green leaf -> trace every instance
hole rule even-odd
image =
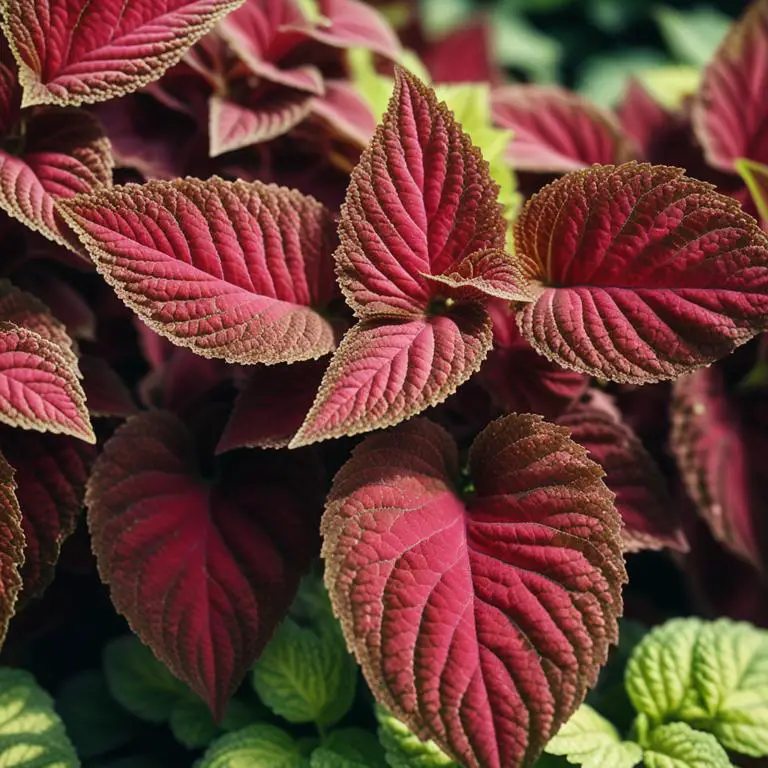
[[[472,13],[472,0],[420,0],[419,7],[419,16],[421,25],[429,38],[438,37],[446,34],[464,22]]]
[[[585,768],[633,768],[641,762],[643,754],[641,747],[636,743],[623,741],[617,731],[611,724],[588,705],[582,705],[570,719],[550,741],[544,750],[552,754],[566,756],[571,763],[581,765]]]
[[[492,25],[493,45],[497,61],[504,66],[518,68],[537,83],[554,83],[558,78],[558,71],[564,52],[562,45],[555,38],[545,35],[527,21],[523,16],[498,12],[493,15]]]
[[[712,735],[697,731],[684,723],[673,723],[655,728],[649,735],[643,754],[643,761],[645,768],[733,768],[728,755]]]
[[[141,719],[157,723],[166,722],[170,717],[174,707],[180,699],[195,696],[184,684],[172,675],[162,663],[158,661],[150,649],[145,646],[133,634],[111,641],[105,649],[103,656],[104,669],[110,692],[116,701],[127,710]]]
[[[400,721],[382,708],[377,706],[376,715],[379,725],[378,733],[380,741],[385,750],[387,763],[392,768],[460,768],[432,741],[423,741],[414,734]]]
[[[198,749],[207,746],[221,732],[218,726],[214,723],[207,705],[201,701],[197,701],[190,699],[181,699],[175,705],[170,715],[169,725],[174,738],[181,744],[189,749]]]
[[[659,66],[647,69],[642,69],[635,73],[636,77],[657,103],[669,110],[674,111],[680,108],[686,98],[692,95],[698,90],[701,79],[701,72],[698,68],[687,66]]]
[[[712,57],[734,20],[713,8],[701,7],[683,11],[665,6],[658,6],[653,14],[669,50],[678,61],[698,67],[704,66]]]
[[[265,720],[271,716],[268,709],[260,702],[254,701],[244,701],[238,698],[233,698],[230,701],[223,719],[221,723],[221,728],[225,731],[229,732],[238,730]]]
[[[358,728],[340,729],[332,733],[323,741],[322,745],[314,750],[311,757],[311,768],[388,768],[381,745],[373,734]]]
[[[254,768],[258,765],[273,768],[310,768],[310,764],[299,743],[295,742],[286,732],[272,725],[257,724],[221,737],[212,743],[196,768]]]
[[[577,90],[586,97],[603,106],[614,106],[626,90],[629,78],[666,62],[662,54],[652,49],[634,48],[622,53],[614,54],[600,54],[589,57],[579,70]]]
[[[104,754],[127,744],[138,734],[139,724],[126,710],[119,706],[110,694],[105,677],[101,671],[93,670],[81,673],[71,678],[62,686],[56,699],[56,709],[79,756],[84,759]]]
[[[54,710],[53,702],[49,695],[39,687],[32,676],[22,670],[0,668],[0,765],[4,768],[79,768],[80,762],[66,733],[62,722]]]

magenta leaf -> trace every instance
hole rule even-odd
[[[697,136],[704,149],[707,161],[716,168],[733,172],[735,160],[742,157],[768,163],[768,136],[764,128],[768,115],[765,93],[768,88],[768,67],[764,64],[768,52],[768,1],[757,0],[750,4],[740,19],[734,24],[705,70],[701,87],[694,103],[693,120]]]
[[[179,346],[189,347],[201,356],[222,358],[230,362],[270,364],[316,358],[329,352],[336,346],[332,324],[319,313],[336,294],[331,258],[334,242],[334,223],[328,211],[313,199],[287,189],[261,183],[227,182],[215,177],[208,180],[184,179],[171,182],[154,181],[141,185],[130,184],[68,201],[60,208],[98,268],[123,301],[153,329]]]
[[[22,530],[20,510],[16,495],[16,483],[14,477],[14,471],[2,455],[0,457],[0,648],[5,639],[9,623],[16,610],[17,597],[22,586],[22,579],[20,571],[24,563],[24,534]]]
[[[478,369],[492,344],[492,327],[487,311],[479,305],[459,304],[448,314],[413,320],[391,318],[363,321],[347,332],[325,373],[314,403],[301,428],[289,444],[293,448],[331,438],[360,433],[393,425],[443,401]]]
[[[506,159],[515,169],[539,172],[561,173],[585,168],[595,163],[607,164],[629,160],[634,155],[613,114],[577,95],[555,86],[510,85],[495,89],[492,93],[492,108],[495,124],[513,131],[513,136],[506,153]]]
[[[207,701],[217,719],[222,716],[228,700],[286,612],[298,587],[299,579],[317,552],[317,492],[304,464],[294,454],[287,463],[283,454],[259,451],[243,452],[234,460],[219,466],[215,481],[204,476],[198,467],[193,436],[179,419],[162,411],[133,416],[106,444],[89,481],[87,493],[88,519],[100,574],[110,588],[113,602],[142,640],[171,671]]]
[[[587,458],[586,451],[568,438],[566,429],[546,423],[536,416],[514,414],[491,423],[476,440],[470,452],[469,469],[474,491],[465,501],[452,483],[460,476],[457,448],[446,432],[428,421],[418,419],[364,441],[335,479],[322,524],[326,584],[348,641],[377,700],[421,737],[432,739],[466,768],[531,767],[548,740],[580,704],[617,636],[617,618],[621,611],[621,586],[626,579],[621,553],[620,522],[598,465]]]
[[[626,135],[635,141],[646,159],[651,159],[655,144],[666,129],[678,119],[655,100],[637,78],[630,78],[629,84],[623,99],[617,109],[617,114],[621,126]]]
[[[19,66],[19,77],[24,93],[24,106],[39,104],[77,105],[108,100],[136,90],[161,76],[166,69],[181,59],[187,49],[213,27],[216,22],[239,5],[242,0],[122,0],[96,4],[83,0],[9,0],[5,5],[2,24]]]
[[[93,416],[126,417],[136,413],[137,408],[130,390],[117,373],[104,358],[93,355],[83,355],[79,361],[79,366],[83,376],[83,386],[86,396],[86,400],[89,413]]]
[[[23,604],[41,595],[52,581],[62,544],[74,531],[82,508],[86,482],[96,449],[79,440],[63,435],[47,435],[4,428],[0,432],[0,445],[5,456],[15,469],[16,493],[22,513],[22,525],[24,536],[23,590],[19,600]]]
[[[325,94],[313,98],[310,111],[326,123],[334,134],[362,148],[368,144],[376,129],[376,120],[369,105],[352,84],[342,80],[325,80]]]
[[[615,504],[624,524],[622,532],[625,551],[669,548],[686,552],[688,548],[677,506],[669,494],[664,478],[654,460],[628,425],[624,424],[617,410],[600,405],[605,395],[594,393],[590,401],[577,404],[567,413],[559,418],[557,423],[568,428],[572,439],[587,449],[592,459],[600,464],[606,473],[605,483],[616,495]]]
[[[674,378],[685,372],[709,364],[750,339],[768,325],[768,239],[734,199],[715,193],[711,185],[684,176],[682,169],[631,162],[620,166],[598,166],[558,179],[528,201],[516,225],[516,249],[526,278],[538,284],[536,300],[519,308],[518,321],[523,336],[545,356],[563,366],[617,382],[642,383]]]

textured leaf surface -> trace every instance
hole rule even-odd
[[[242,768],[261,765],[273,768],[310,768],[310,763],[298,744],[284,731],[274,726],[265,724],[256,724],[222,737],[213,743],[200,761],[199,768]]]
[[[85,0],[10,0],[5,4],[2,27],[9,40],[19,67],[19,78],[24,90],[24,105],[46,104],[75,105],[108,100],[133,91],[159,78],[168,67],[180,60],[188,48],[210,30],[217,21],[240,4],[242,0],[122,0],[107,5],[90,3]]]
[[[406,725],[382,708],[377,705],[376,716],[379,724],[378,733],[380,741],[385,749],[387,762],[391,768],[457,768],[457,764],[446,755],[434,741],[430,740],[423,741],[410,731]]]
[[[0,454],[0,648],[5,638],[8,625],[16,610],[17,597],[22,586],[21,569],[24,563],[24,534],[22,528],[22,518],[16,492],[17,487],[14,476],[14,470]]]
[[[481,306],[458,305],[452,313],[421,320],[365,320],[347,333],[325,373],[314,403],[302,426],[289,444],[292,448],[330,438],[355,434],[396,424],[447,398],[479,368],[492,344],[491,320]]]
[[[310,762],[312,768],[388,768],[382,748],[375,736],[371,733],[358,728],[348,728],[335,731],[317,748],[312,753]]]
[[[741,157],[768,163],[768,134],[764,128],[768,115],[768,105],[764,97],[768,84],[768,68],[765,62],[768,55],[768,0],[754,0],[733,26],[706,69],[693,112],[695,131],[710,164],[726,171],[734,171],[734,161]]]
[[[516,226],[516,249],[528,280],[541,282],[536,300],[519,310],[518,323],[525,338],[544,355],[564,366],[617,382],[640,383],[669,379],[720,358],[764,329],[768,310],[768,239],[732,198],[716,194],[710,185],[684,176],[682,169],[633,163],[595,167],[560,178],[529,200]]]
[[[622,741],[618,732],[611,723],[586,704],[583,704],[546,746],[546,751],[551,754],[566,756],[570,762],[586,768],[633,768],[641,763],[644,751],[637,743]]]
[[[697,731],[684,723],[672,723],[657,728],[651,733],[646,747],[643,753],[643,763],[646,768],[733,768],[726,752],[711,735]]]
[[[618,163],[631,159],[633,153],[616,120],[609,112],[562,88],[551,86],[509,85],[494,90],[492,94],[492,109],[495,123],[512,131],[513,137],[506,150],[506,159],[515,169],[538,172],[559,173],[585,168],[595,163],[602,164]]]
[[[529,415],[512,415],[490,424],[472,445],[469,463],[475,493],[466,505],[451,485],[459,470],[456,446],[441,428],[420,419],[366,440],[336,477],[323,520],[325,579],[336,612],[376,699],[423,738],[431,738],[466,767],[531,766],[550,737],[578,707],[617,634],[616,617],[621,608],[620,588],[625,578],[620,549],[619,520],[598,468],[568,436],[566,430]]]
[[[0,668],[0,764],[7,768],[79,768],[80,762],[59,718],[54,709],[52,699],[36,682],[32,676],[21,670]]]
[[[277,456],[251,452],[220,468],[218,481],[212,484],[199,473],[192,436],[181,421],[167,413],[157,412],[134,416],[114,434],[96,463],[87,490],[88,520],[100,573],[109,586],[115,607],[128,618],[134,630],[171,671],[208,702],[215,715],[222,716],[227,701],[289,607],[301,576],[316,551],[316,514],[313,483],[304,466],[293,457],[289,467]],[[306,472],[300,484],[288,482],[286,472]]]
[[[491,248],[504,250],[506,226],[496,199],[498,189],[483,158],[443,104],[438,102],[433,92],[413,76],[398,67],[394,91],[382,122],[352,175],[340,221],[341,245],[336,253],[337,275],[348,301],[359,316],[396,315],[410,316],[424,312],[437,290],[424,275],[441,275],[475,251]]]
[[[630,427],[621,420],[619,415],[600,405],[597,398],[592,403],[578,404],[556,422],[571,430],[571,437],[589,451],[591,458],[600,464],[606,473],[605,483],[616,495],[615,503],[624,523],[622,534],[626,551],[669,548],[686,552],[688,548],[677,506],[669,494],[664,478],[655,462]]]
[[[95,439],[89,420],[77,367],[72,363],[71,354],[60,351],[59,346],[36,333],[8,322],[0,322],[0,421],[13,426],[45,432],[71,435],[92,443]]]
[[[215,177],[206,181],[188,179],[172,182],[153,181],[140,186],[132,184],[69,201],[62,210],[103,275],[121,297],[151,328],[180,346],[189,346],[198,354],[240,363],[274,363],[316,358],[335,348],[333,326],[312,307],[321,308],[336,294],[330,257],[334,243],[333,222],[327,210],[313,199],[291,190],[259,183],[227,182]]]

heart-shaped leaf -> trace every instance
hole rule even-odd
[[[292,601],[302,575],[317,552],[317,512],[316,485],[307,465],[271,452],[245,452],[218,467],[216,481],[205,478],[198,466],[193,436],[179,419],[165,412],[151,412],[132,417],[109,440],[94,467],[87,489],[88,520],[101,577],[109,585],[114,606],[127,617],[133,629],[169,669],[207,701],[215,717],[222,717],[228,699],[274,631]]]
[[[21,569],[24,563],[24,550],[25,542],[19,505],[16,494],[16,483],[14,477],[14,470],[0,454],[0,648],[5,639],[9,623],[16,610],[17,597],[22,587]]]
[[[487,426],[470,451],[469,470],[473,491],[465,501],[453,483],[461,477],[456,446],[444,430],[422,419],[365,440],[335,479],[322,524],[326,584],[348,640],[378,701],[423,738],[431,738],[466,768],[497,768],[532,765],[548,740],[580,704],[616,636],[625,571],[621,555],[620,521],[598,467],[561,427],[545,423],[538,416],[513,414]]]
[[[334,246],[334,225],[330,213],[317,201],[292,190],[256,182],[227,182],[215,177],[208,180],[186,179],[170,182],[154,181],[141,185],[131,184],[61,202],[61,210],[102,273],[123,300],[153,329],[180,346],[191,347],[199,356],[223,358],[229,362],[270,364],[318,358],[335,347],[334,328],[319,312],[337,294],[330,257]]]
[[[768,239],[734,199],[715,193],[711,185],[684,176],[682,169],[629,162],[620,166],[598,166],[557,179],[528,201],[516,225],[516,246],[526,279],[538,284],[536,300],[520,308],[517,321],[524,337],[545,356],[563,366],[617,382],[644,383],[670,379],[722,357],[768,326]]]

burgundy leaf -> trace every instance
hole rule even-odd
[[[713,186],[684,176],[682,169],[631,162],[620,166],[599,166],[558,179],[528,201],[516,225],[516,248],[526,279],[538,284],[537,300],[520,308],[518,322],[524,337],[540,352],[561,365],[616,382],[643,383],[673,378],[716,360],[752,338],[768,324],[768,239],[734,199],[715,193]]]
[[[83,387],[85,392],[88,409],[91,415],[98,416],[127,417],[137,412],[137,408],[130,391],[114,369],[103,358],[91,355],[83,355],[79,362],[83,377]]]
[[[333,325],[318,312],[336,295],[331,258],[334,242],[333,221],[328,211],[313,199],[291,190],[255,182],[226,182],[216,177],[207,180],[185,179],[170,182],[154,181],[141,185],[130,184],[68,201],[61,209],[99,269],[123,301],[153,329],[179,346],[189,347],[201,356],[222,358],[230,362],[270,364],[316,358],[330,352],[335,346]]]
[[[330,438],[356,434],[393,425],[443,401],[478,370],[492,343],[491,318],[482,306],[457,304],[449,314],[411,320],[390,318],[365,320],[348,331],[325,373],[314,403],[301,428],[289,444],[294,448]]]
[[[436,83],[495,83],[502,79],[502,75],[495,61],[490,26],[486,18],[474,19],[470,17],[436,41],[431,41],[418,51],[431,76],[432,81]],[[462,52],[460,56],[456,56],[458,51]]]
[[[491,99],[494,122],[502,127],[513,131],[513,138],[507,150],[506,159],[516,169],[536,172],[561,173],[584,168],[596,163],[607,164],[631,159],[633,153],[616,120],[610,113],[577,95],[555,86],[509,85],[493,90]]]
[[[622,101],[617,110],[619,121],[624,133],[637,143],[646,159],[652,159],[653,150],[658,138],[677,118],[668,112],[662,105],[657,102],[640,82],[635,78],[630,78],[629,85]]]
[[[328,363],[327,359],[316,361],[308,361],[290,365],[256,366],[248,370],[229,419],[216,449],[220,453],[243,447],[277,448],[286,446],[301,426],[313,403]]]
[[[617,636],[617,617],[621,612],[621,586],[626,579],[621,553],[620,522],[598,465],[587,458],[586,451],[568,438],[566,429],[545,423],[537,416],[514,414],[489,424],[470,451],[469,471],[475,491],[465,501],[453,484],[460,475],[458,452],[449,435],[431,422],[416,420],[364,441],[335,479],[322,524],[326,584],[348,640],[377,699],[422,738],[431,738],[466,768],[531,767],[549,738],[580,704]]]
[[[4,458],[0,455],[0,648],[5,639],[9,623],[16,610],[17,597],[22,585],[21,569],[24,563],[24,535],[21,525],[21,514],[15,491],[16,487],[13,469]]]
[[[7,322],[0,322],[0,421],[15,427],[74,436],[91,443],[96,441],[90,424],[77,368],[70,357],[64,354],[57,345],[34,332]]]
[[[180,60],[188,48],[213,27],[216,22],[239,5],[242,0],[118,0],[110,3],[91,3],[86,0],[8,0],[4,7],[2,25],[19,66],[19,78],[24,91],[24,105],[46,104],[75,105],[104,101],[129,93],[159,78],[168,67]]]
[[[95,448],[68,436],[42,434],[3,428],[0,432],[0,445],[5,456],[15,469],[16,493],[22,513],[22,525],[25,543],[22,573],[24,588],[19,600],[23,604],[41,595],[52,581],[62,544],[74,531],[82,508],[86,482],[92,461],[95,457]]]
[[[361,318],[379,315],[412,316],[422,314],[441,287],[432,285],[425,275],[442,275],[471,253],[488,248],[504,249],[505,225],[497,198],[498,188],[491,178],[487,164],[445,106],[438,102],[433,92],[408,72],[397,68],[393,97],[372,141],[353,172],[341,214],[340,229],[341,244],[336,254],[338,278],[348,301]]]
[[[747,186],[756,210],[756,215],[759,215],[763,229],[768,231],[768,165],[741,158],[735,161],[734,166]]]
[[[21,103],[21,88],[17,78],[15,62],[7,41],[4,37],[0,36],[0,134],[7,139],[17,129]]]
[[[661,549],[667,547],[680,551],[687,551],[688,547],[677,506],[672,500],[661,472],[634,432],[623,422],[615,409],[602,407],[600,397],[593,397],[591,401],[576,404],[569,412],[559,418],[557,423],[571,430],[571,438],[588,450],[591,458],[600,464],[606,473],[605,483],[616,495],[615,504],[624,524],[622,531],[625,551],[633,552],[648,549]]]
[[[694,105],[693,117],[696,134],[704,149],[707,160],[712,166],[727,171],[734,171],[734,161],[742,157],[768,163],[768,133],[765,129],[768,111],[765,94],[768,89],[768,67],[765,60],[768,55],[768,0],[755,0],[732,27],[705,71],[700,89]]]
[[[327,124],[334,133],[362,148],[368,144],[376,129],[376,120],[368,104],[352,84],[341,80],[325,80],[325,95],[312,98],[311,111]]]
[[[220,465],[215,482],[201,474],[196,462],[194,439],[180,419],[161,411],[134,416],[110,438],[96,464],[87,489],[88,520],[101,577],[110,587],[113,602],[138,635],[171,670],[207,701],[217,719],[222,716],[228,699],[271,636],[292,601],[302,575],[317,552],[317,514],[314,485],[305,465],[294,456],[286,463],[284,455],[271,452],[244,452],[234,461]]]

